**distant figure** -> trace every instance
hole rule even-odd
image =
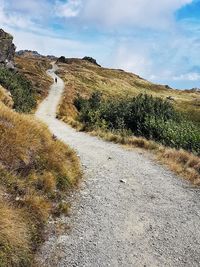
[[[55,79],[55,83],[57,83],[57,76]]]

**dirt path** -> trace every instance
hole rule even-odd
[[[65,224],[71,227],[70,231],[63,231],[58,235],[52,234],[42,247],[39,256],[40,266],[57,267],[105,267],[109,266],[116,267],[128,267],[185,266],[200,266],[200,192],[152,160],[144,154],[138,152],[125,150],[119,146],[76,131],[55,118],[56,107],[59,102],[64,86],[63,82],[58,76],[58,83],[53,85],[48,96],[39,107],[36,116],[46,123],[52,132],[60,139],[74,148],[80,156],[84,171],[84,180],[79,191],[75,193],[73,203],[71,216],[59,219]],[[53,71],[48,74],[55,78]]]

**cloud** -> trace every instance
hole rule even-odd
[[[116,42],[113,45],[112,51],[109,55],[106,60],[107,60],[106,65],[111,66],[133,72],[137,74],[144,76],[142,77],[148,77],[146,76],[150,75],[150,71],[152,67],[152,60],[150,51],[151,51],[150,47],[153,45],[149,42],[147,45],[145,42],[141,42],[141,39],[135,36],[132,38],[118,38]]]
[[[88,55],[95,57],[100,64],[110,67],[122,68],[140,75],[155,82],[171,83],[171,85],[186,81],[197,84],[199,81],[200,51],[200,32],[199,21],[192,19],[176,17],[176,12],[181,8],[185,6],[184,10],[188,10],[186,5],[194,1],[190,0],[109,0],[105,1],[99,0],[18,0],[16,5],[16,0],[0,0],[0,25],[15,36],[14,41],[19,49],[32,49],[44,54],[64,55],[68,57],[81,57]]]
[[[85,44],[81,42],[72,40],[66,38],[62,38],[47,36],[43,35],[43,36],[33,33],[24,31],[25,30],[19,30],[13,29],[9,27],[5,27],[5,30],[11,33],[14,37],[14,42],[17,47],[17,50],[21,50],[25,49],[36,50],[40,53],[46,55],[51,54],[56,56],[60,56],[62,55],[70,57],[82,57],[90,51],[92,51],[92,46],[90,45]]]
[[[87,23],[91,22],[96,24],[101,25],[112,27],[126,25],[130,25],[139,27],[156,28],[160,28],[168,26],[173,23],[174,13],[180,8],[187,4],[191,3],[193,0],[162,0],[164,1],[156,0],[125,0],[109,0],[105,1],[99,0],[70,0],[64,3],[59,1],[58,5],[60,12],[60,16],[68,18],[69,16],[77,17]]]
[[[190,73],[180,74],[182,75],[172,77],[173,80],[176,81],[200,81],[200,73],[199,73],[193,72],[195,73]]]
[[[198,86],[200,70],[200,53],[199,55],[200,44],[199,40],[200,32],[193,31],[192,35],[185,34],[185,32],[179,30],[179,28],[175,28],[170,31],[164,31],[160,32],[152,31],[140,31],[129,36],[117,38],[113,46],[112,52],[107,58],[105,62],[106,66],[112,66],[136,73],[145,78],[154,82],[167,83],[173,86],[177,86],[182,89],[184,86],[183,82],[186,81],[190,82],[189,86],[193,87],[192,82],[196,82],[194,87]]]
[[[12,27],[22,28],[32,30],[37,30],[37,28],[44,28],[45,24],[47,25],[50,19],[51,21],[52,18],[53,8],[49,1],[47,0],[40,1],[40,0],[29,1],[23,0],[18,0],[16,5],[16,0],[0,0],[0,23],[2,27],[5,25]]]
[[[8,4],[6,1],[2,0],[0,0],[0,23],[2,27],[7,26],[9,26],[21,28],[27,28],[31,29],[35,25],[32,21],[30,17],[24,15],[24,17],[22,14],[8,8]]]
[[[32,17],[35,16],[35,18],[38,17],[42,16],[40,15],[45,15],[46,18],[46,16],[51,10],[51,6],[50,1],[46,0],[28,0],[30,1],[24,0],[17,0],[17,2],[16,4],[16,0],[7,0],[6,3],[7,3],[7,7],[10,11],[23,13],[26,17],[28,15]]]
[[[55,11],[58,17],[63,17],[68,18],[75,17],[79,14],[82,4],[81,0],[69,0],[65,3],[57,1],[55,7]]]

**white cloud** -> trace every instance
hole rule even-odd
[[[14,42],[17,47],[17,50],[26,49],[35,50],[42,54],[46,55],[50,54],[52,55],[59,56],[63,55],[69,57],[82,57],[86,54],[92,49],[90,45],[85,44],[78,41],[70,40],[66,38],[59,38],[47,36],[43,35],[43,36],[38,35],[34,33],[27,32],[22,30],[15,30],[11,28],[7,27],[6,26],[5,30],[11,33],[14,37]]]
[[[150,0],[108,0],[104,1],[100,0],[69,0],[64,3],[59,1],[57,8],[60,11],[60,16],[68,18],[77,16],[86,22],[91,22],[102,25],[111,27],[116,26],[129,25],[143,27],[150,27],[157,28],[169,26],[173,21],[174,12],[183,6],[192,2],[192,0]]]
[[[21,28],[30,28],[34,27],[34,24],[29,17],[25,16],[23,16],[17,12],[12,11],[8,11],[7,8],[6,3],[4,0],[0,0],[0,23],[2,27],[7,26],[9,26]]]
[[[5,2],[9,3],[7,4],[8,8],[11,7],[12,7],[12,10],[23,12],[25,12],[29,14],[33,14],[38,15],[46,13],[49,11],[51,5],[50,4],[48,0],[28,0],[30,1],[24,0],[17,0],[17,2],[16,4],[16,0],[8,0]]]
[[[58,17],[64,17],[66,18],[75,17],[79,14],[82,2],[80,1],[82,0],[69,0],[65,3],[61,2],[56,2],[55,9],[55,11]]]
[[[143,77],[147,77],[150,73],[150,71],[152,67],[152,60],[150,52],[150,44],[147,45],[139,40],[135,38],[136,39],[121,39],[123,40],[118,39],[116,43],[115,43],[111,53],[110,54],[107,59],[107,63],[106,65],[110,66],[114,66],[117,68],[123,69],[127,71],[130,71],[143,76]]]
[[[136,73],[143,77],[152,81],[162,83],[177,84],[178,81],[199,81],[200,69],[199,65],[200,59],[199,51],[200,47],[198,33],[189,37],[178,29],[172,29],[171,32],[166,31],[158,34],[158,33],[146,31],[140,32],[126,38],[118,38],[113,46],[113,52],[106,58],[106,66],[112,66]]]
[[[176,81],[200,81],[200,73],[194,73],[196,72],[192,73],[181,74],[177,76],[172,77],[173,80]]]

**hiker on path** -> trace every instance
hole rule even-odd
[[[57,76],[55,79],[55,83],[57,83]]]

